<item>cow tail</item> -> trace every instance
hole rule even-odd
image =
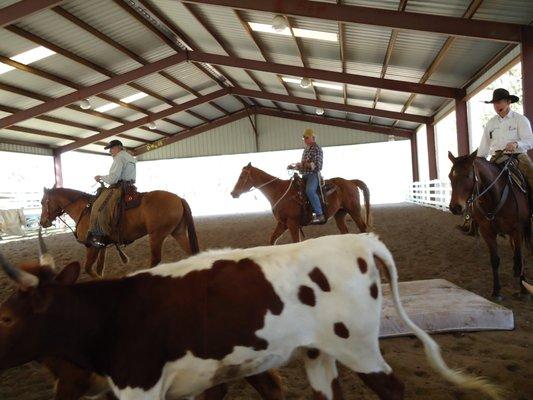
[[[423,330],[414,323],[409,317],[404,309],[400,299],[397,270],[391,254],[382,243],[377,252],[375,257],[377,265],[388,278],[391,290],[393,302],[396,310],[401,319],[412,331],[415,335],[423,344],[427,359],[431,366],[442,376],[447,380],[461,388],[465,389],[481,391],[492,398],[497,400],[502,399],[502,395],[501,391],[497,386],[490,383],[485,378],[470,376],[458,370],[454,370],[448,367],[442,357],[439,345]]]
[[[185,199],[181,198],[182,203],[184,212],[184,218],[186,223],[189,242],[190,249],[192,255],[199,253],[199,245],[197,236],[195,226],[190,207]]]

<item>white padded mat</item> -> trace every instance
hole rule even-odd
[[[428,332],[478,331],[489,330],[514,330],[514,319],[512,311],[473,293],[463,289],[444,279],[433,279],[407,282],[401,282],[399,286],[402,303],[407,313],[416,324]],[[393,306],[388,283],[382,285],[383,303],[380,334],[381,338],[399,336],[410,335],[411,333],[401,321]]]

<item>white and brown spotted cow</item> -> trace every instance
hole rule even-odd
[[[39,285],[40,277],[2,262],[5,271],[21,286],[21,290],[0,307],[0,368],[14,366],[35,358],[58,356],[108,377],[116,394],[123,400],[191,398],[211,386],[285,365],[292,357],[301,356],[316,399],[338,400],[342,397],[336,366],[337,360],[355,372],[382,399],[403,399],[403,385],[394,375],[380,353],[378,339],[381,305],[379,266],[389,276],[395,306],[402,319],[423,343],[430,364],[449,381],[462,387],[481,390],[497,399],[497,392],[490,384],[449,369],[441,358],[438,345],[409,319],[401,305],[398,290],[396,269],[390,252],[373,234],[361,234],[324,237],[290,245],[207,252],[176,263],[167,264],[120,279],[61,285]],[[71,271],[64,270],[61,274],[66,280]]]

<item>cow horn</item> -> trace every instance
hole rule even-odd
[[[529,293],[533,294],[533,285],[529,284],[525,281],[522,281],[522,283],[526,289]]]
[[[51,268],[55,270],[55,261],[53,257],[49,252],[42,236],[42,229],[40,226],[38,232],[39,255],[39,259],[40,265],[46,265],[51,267]]]
[[[23,288],[37,287],[39,283],[39,279],[35,276],[19,268],[14,266],[5,259],[2,253],[0,253],[0,266],[4,271],[7,275],[10,278]]]

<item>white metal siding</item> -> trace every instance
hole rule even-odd
[[[34,147],[4,143],[0,143],[0,152],[4,151],[7,152],[14,152],[31,154],[40,155],[48,155],[52,156],[53,154],[52,150],[38,147]],[[1,153],[0,156],[1,158]]]
[[[259,115],[257,119],[257,126],[259,134],[258,143],[260,152],[302,148],[301,135],[306,128],[313,128],[318,138],[318,142],[323,146],[334,146],[388,141],[388,135],[364,132],[350,129],[328,126]],[[142,161],[162,159],[206,156],[228,154],[252,153],[257,151],[256,146],[255,135],[247,117],[243,119],[184,140],[146,153],[138,158]]]

